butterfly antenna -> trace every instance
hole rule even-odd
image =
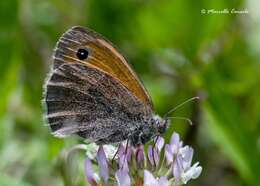
[[[163,117],[163,118],[167,118],[168,115],[175,111],[179,108],[186,104],[186,103],[190,102],[194,100],[198,100],[201,98],[197,97],[193,97],[183,102],[172,109],[167,112]]]
[[[189,118],[183,117],[167,117],[167,119],[176,119],[183,120],[187,121],[190,125],[193,125],[193,123]]]

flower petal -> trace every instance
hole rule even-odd
[[[186,146],[180,149],[180,153],[183,158],[183,166],[184,170],[186,170],[190,168],[192,161],[193,156],[193,152],[194,152],[192,148],[188,146]]]
[[[122,169],[120,169],[116,171],[115,175],[118,185],[119,186],[130,186],[131,184],[130,175],[129,177],[128,172]]]
[[[155,140],[156,144],[155,145],[156,147],[159,151],[160,152],[164,145],[164,138],[160,136],[159,137],[158,135],[157,140]]]
[[[180,142],[180,138],[179,134],[174,132],[171,138],[170,143],[171,149],[172,147],[173,154],[177,154],[179,153],[179,149],[181,148],[183,143],[182,142],[181,140]]]
[[[185,161],[190,162],[191,163],[194,151],[192,147],[189,147],[184,157]]]
[[[133,150],[131,146],[128,146],[127,149],[127,153],[126,151],[127,155],[127,161],[130,161],[131,159],[131,157]]]
[[[168,165],[173,162],[173,154],[171,146],[168,144],[166,144],[165,147],[165,155]]]
[[[123,144],[121,142],[119,145],[117,154],[119,157],[124,154],[125,150],[125,148]]]
[[[142,162],[144,159],[144,150],[143,145],[141,145],[137,147],[136,153],[136,157],[137,163],[142,163]]]
[[[197,165],[199,165],[198,161],[197,163],[194,164],[189,170],[184,173],[183,174],[181,179],[184,184],[186,184],[190,179],[194,179],[198,178],[199,174],[200,175],[202,171],[202,167]]]
[[[104,151],[103,146],[100,146],[97,153],[97,160],[99,167],[99,171],[101,176],[107,184],[107,182],[109,177],[109,173],[107,160],[106,155]]]
[[[151,146],[153,145],[149,145],[148,148],[148,155],[149,163],[150,161],[151,165],[155,166],[158,165],[159,161],[159,157],[158,153],[156,149]]]
[[[97,185],[97,182],[95,178],[95,174],[92,167],[92,164],[89,158],[86,158],[84,166],[85,174],[86,177],[88,182],[92,185]]]
[[[192,179],[195,179],[199,177],[202,171],[202,167],[201,166],[197,166],[199,167],[196,167],[194,172],[192,176]]]
[[[178,146],[180,142],[180,137],[178,133],[174,132],[172,136],[171,137],[170,143],[171,145],[175,145]]]
[[[122,154],[119,158],[119,168],[127,172],[129,171],[127,158],[126,154]]]
[[[183,174],[183,169],[182,160],[180,155],[178,155],[175,160],[173,166],[173,175],[175,179],[175,182],[178,183],[180,182],[182,174]]]
[[[120,157],[126,156],[124,155],[127,154],[127,161],[130,161],[131,159],[132,152],[133,150],[131,146],[129,144],[127,147],[123,147],[125,146],[121,143],[119,147],[118,151],[117,155],[118,154],[120,160]]]
[[[147,170],[144,170],[144,186],[157,186],[157,184],[158,186],[157,181],[154,177],[152,173]]]
[[[161,176],[158,181],[158,185],[161,186],[169,186],[169,182],[166,176]]]

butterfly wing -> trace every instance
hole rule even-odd
[[[60,65],[66,63],[81,63],[87,65],[91,64],[96,68],[109,74],[119,81],[134,95],[142,102],[148,106],[152,108],[152,102],[149,95],[135,73],[121,53],[113,46],[114,45],[97,33],[89,29],[77,26],[70,29],[62,36],[57,44],[56,50],[54,56],[54,68],[56,68]],[[87,48],[90,53],[89,57],[85,60],[79,60],[76,55],[78,48]]]
[[[85,138],[101,143],[111,143],[121,141],[127,138],[131,131],[134,131],[142,119],[143,116],[149,116],[152,112],[151,108],[144,104],[134,95],[119,81],[112,76],[90,65],[86,65],[79,63],[69,63],[58,66],[56,69],[54,69],[46,84],[45,101],[47,109],[46,117],[53,133],[58,136],[61,137],[76,133]]]

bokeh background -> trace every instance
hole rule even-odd
[[[194,122],[193,127],[181,120],[172,120],[172,126],[165,135],[168,139],[172,132],[176,131],[180,133],[185,143],[195,148],[195,161],[199,161],[203,167],[203,172],[199,179],[190,182],[189,185],[227,186],[260,185],[260,3],[256,0],[199,0],[195,1],[181,0],[98,0],[0,0],[0,186],[44,186],[63,185],[62,168],[58,166],[56,160],[62,150],[83,141],[75,137],[63,140],[55,138],[50,134],[42,119],[42,109],[41,104],[43,83],[51,64],[51,55],[56,42],[61,34],[73,25],[80,25],[90,27],[105,36],[121,49],[145,84],[154,102],[156,112],[162,114],[186,99],[195,96],[200,96],[202,100],[187,104],[172,115],[188,117]],[[229,10],[234,9],[239,10],[248,10],[246,14],[202,14],[201,9]],[[82,171],[79,171],[77,185],[86,185]],[[77,167],[83,167],[82,162],[78,160]]]

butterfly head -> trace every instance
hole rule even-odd
[[[163,135],[166,131],[169,125],[169,119],[167,118],[161,118],[160,116],[156,115],[154,117],[153,115],[154,127],[156,130],[156,134],[159,135]]]

